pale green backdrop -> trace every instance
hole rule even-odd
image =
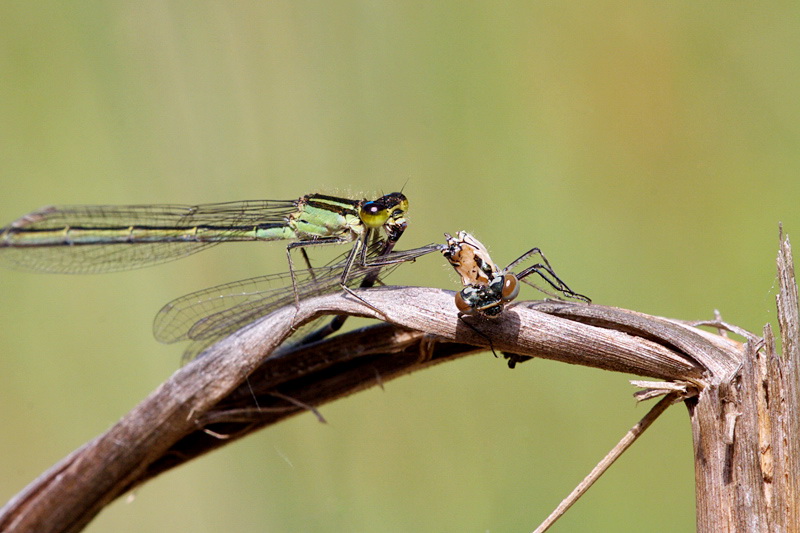
[[[572,287],[600,303],[685,319],[711,318],[716,307],[731,322],[755,330],[774,318],[774,264],[779,220],[791,236],[800,234],[800,32],[800,9],[792,1],[752,6],[722,2],[506,2],[69,2],[0,2],[0,224],[48,203],[195,203],[245,199],[290,198],[317,191],[370,196],[403,188],[412,204],[404,248],[441,240],[443,231],[472,230],[504,265],[531,246],[541,246]],[[327,426],[304,414],[165,475],[105,510],[87,530],[95,532],[210,531],[529,532],[648,408],[634,405],[627,376],[541,361],[527,362],[513,371],[486,353],[405,378],[322,408]],[[80,277],[0,272],[0,501],[5,501],[64,455],[109,427],[178,367],[181,347],[159,345],[151,338],[150,321],[162,304],[178,295],[223,282],[286,269],[283,247],[276,244],[232,244],[179,262],[127,273]],[[682,405],[669,411],[558,524],[554,531],[691,531],[694,526],[693,463],[688,417]],[[439,257],[431,256],[395,272],[392,282],[456,288],[458,282]]]

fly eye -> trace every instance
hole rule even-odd
[[[503,285],[501,293],[501,298],[503,302],[509,302],[513,300],[518,296],[520,288],[519,285],[518,280],[515,275],[511,274],[505,274],[503,277]]]
[[[473,314],[474,310],[471,305],[466,302],[463,297],[462,292],[458,292],[455,296],[455,303],[457,308],[461,313],[466,314]]]
[[[377,228],[385,224],[389,217],[389,212],[386,207],[375,201],[368,201],[361,205],[359,213],[360,218],[367,227],[373,228]]]

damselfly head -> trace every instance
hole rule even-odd
[[[394,192],[383,196],[373,201],[364,202],[361,206],[359,212],[359,216],[363,223],[370,228],[377,228],[384,227],[390,240],[398,240],[407,226],[407,221],[405,217],[408,209],[408,200],[402,193]]]

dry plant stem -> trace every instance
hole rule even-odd
[[[48,532],[80,530],[110,501],[149,478],[252,431],[303,411],[302,405],[317,407],[328,401],[420,369],[452,359],[486,346],[486,339],[458,319],[451,292],[434,289],[390,287],[359,292],[363,298],[384,313],[394,325],[377,328],[356,342],[336,338],[296,351],[273,353],[290,332],[293,318],[296,326],[323,314],[338,313],[378,318],[374,310],[344,293],[304,300],[296,316],[294,306],[276,311],[210,348],[204,355],[178,371],[107,432],[86,444],[43,474],[0,510],[0,530]],[[510,307],[499,321],[472,323],[475,328],[490,330],[494,349],[663,379],[687,381],[702,389],[717,369],[735,368],[742,357],[741,344],[699,331],[684,324],[629,311],[595,305],[541,302]]]
[[[632,428],[626,434],[575,488],[540,525],[532,533],[543,533],[551,527],[602,475],[668,407],[680,398],[679,393],[670,393],[663,398]]]
[[[694,442],[697,513],[697,529],[700,533],[724,531],[800,532],[800,442],[800,380],[798,376],[800,365],[797,293],[790,247],[788,239],[781,242],[777,263],[780,288],[777,296],[778,314],[783,350],[782,356],[776,352],[771,326],[767,325],[764,330],[763,351],[749,341],[739,372],[728,381],[718,380],[703,390],[697,398],[688,400]]]
[[[135,484],[207,451],[228,443],[212,437],[239,438],[251,432],[303,411],[296,402],[312,406],[370,387],[384,383],[396,377],[476,352],[481,350],[472,345],[432,340],[421,332],[399,329],[395,326],[381,325],[340,336],[316,345],[292,350],[273,355],[242,385],[198,420],[198,425],[213,431],[197,431],[176,443],[165,456],[153,463]],[[577,364],[589,364],[594,362],[588,342],[579,341],[574,344],[572,358],[562,359]],[[647,352],[653,347],[649,341],[642,345],[645,356],[662,362],[666,351]],[[275,400],[276,393],[296,399],[294,403]],[[610,316],[620,318],[621,310],[606,308]],[[468,327],[459,333],[475,335],[482,342],[486,342]],[[535,325],[525,329],[528,335],[537,336]],[[532,313],[535,320],[548,320],[537,313]],[[522,307],[520,315],[524,317],[529,311]],[[564,327],[568,330],[572,326],[567,323]],[[482,323],[486,327],[494,323]],[[597,331],[605,335],[610,332]]]

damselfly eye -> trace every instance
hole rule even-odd
[[[367,227],[376,228],[383,226],[389,218],[390,214],[389,210],[382,203],[375,201],[368,201],[361,205],[359,215],[361,220]]]
[[[373,215],[382,209],[378,203],[374,201],[369,201],[364,203],[362,207],[363,211]]]
[[[455,296],[455,303],[457,308],[461,313],[466,314],[471,314],[475,311],[472,306],[466,302],[461,292],[457,292]]]
[[[507,273],[503,277],[503,287],[501,293],[501,300],[504,302],[509,302],[513,300],[518,296],[520,288],[519,285],[518,280],[514,274]]]

